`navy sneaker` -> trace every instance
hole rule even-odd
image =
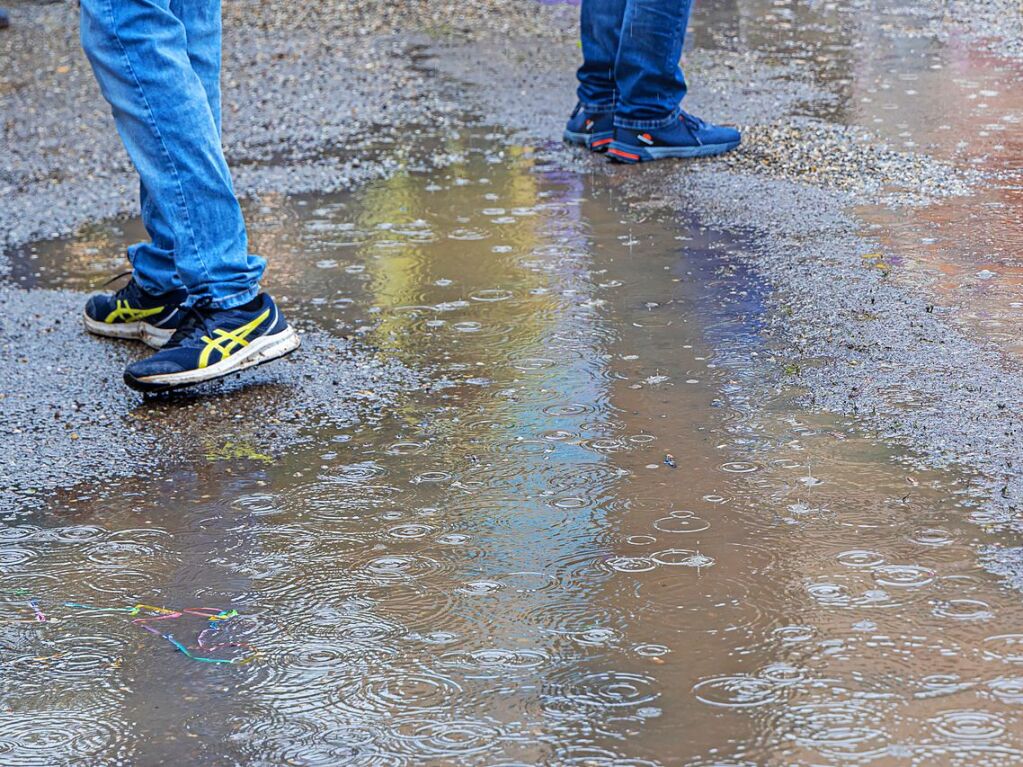
[[[667,158],[688,158],[718,155],[736,148],[741,142],[741,133],[733,127],[710,124],[685,112],[681,112],[677,121],[663,128],[646,130],[616,128],[614,141],[609,146],[608,153],[612,160],[627,163],[635,163]]]
[[[300,344],[299,336],[287,323],[270,297],[263,293],[244,305],[227,310],[197,305],[184,310],[186,318],[166,346],[151,357],[131,364],[125,369],[124,380],[129,387],[142,392],[159,392],[212,380],[282,357],[298,348]]]
[[[614,137],[613,114],[608,113],[589,115],[585,112],[581,104],[577,104],[566,126],[562,139],[567,143],[580,146],[584,146],[593,151],[600,152],[606,152]]]
[[[183,288],[160,295],[149,294],[132,278],[126,286],[112,294],[98,294],[89,298],[84,311],[84,324],[89,332],[102,336],[125,339],[140,339],[154,348],[160,348],[169,341],[183,319],[183,311],[180,305],[187,297],[187,291]]]

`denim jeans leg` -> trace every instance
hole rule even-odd
[[[140,179],[139,194],[141,218],[150,239],[133,245],[128,248],[128,258],[133,268],[133,277],[146,292],[157,295],[181,288],[182,284],[176,270],[173,233],[170,223],[161,213],[152,196],[147,190],[144,182]]]
[[[118,131],[147,191],[173,234],[175,269],[189,293],[189,303],[206,299],[225,309],[244,303],[258,292],[258,283],[266,264],[261,258],[249,254],[245,226],[221,146],[219,130],[204,84],[192,65],[188,47],[193,36],[206,60],[220,60],[219,2],[181,3],[216,13],[218,20],[213,28],[186,28],[187,10],[183,21],[171,9],[169,0],[82,0],[81,40],[106,100],[110,103]],[[209,27],[209,14],[200,18]]]
[[[580,20],[583,63],[577,71],[578,87],[577,91],[578,99],[587,113],[596,114],[613,111],[616,98],[614,70],[626,0],[582,0]]]
[[[692,0],[628,0],[615,65],[615,80],[620,95],[615,112],[615,124],[620,127],[635,129],[652,129],[666,126],[676,118],[686,91],[686,81],[679,65]]]
[[[200,3],[171,0],[170,11],[182,21],[186,29],[188,57],[193,70],[203,85],[218,134],[221,130],[221,94],[220,77],[221,55],[220,37],[221,33],[221,17],[217,3]],[[143,223],[150,237],[149,241],[136,244],[129,248],[128,255],[133,266],[135,278],[147,292],[159,294],[168,290],[180,288],[182,284],[175,268],[173,234],[168,220],[163,216],[146,189],[144,182],[140,182],[140,206]]]

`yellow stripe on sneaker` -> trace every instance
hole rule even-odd
[[[138,321],[145,318],[159,313],[163,311],[165,307],[161,306],[148,309],[137,309],[130,306],[126,300],[117,300],[115,309],[105,318],[104,322],[108,324],[113,324],[119,322],[129,323]]]
[[[198,368],[202,369],[208,367],[211,353],[215,350],[220,352],[220,360],[226,359],[238,349],[248,345],[247,336],[253,332],[259,325],[269,317],[271,309],[267,309],[260,315],[248,323],[232,331],[228,331],[218,328],[213,331],[217,338],[213,339],[203,335],[202,339],[206,344],[199,357]]]

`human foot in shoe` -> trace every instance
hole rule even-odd
[[[157,295],[148,293],[132,278],[125,286],[112,294],[96,294],[87,301],[84,312],[84,325],[89,332],[107,337],[142,340],[153,348],[160,348],[169,341],[183,318],[182,302],[187,298],[187,292],[184,288]]]
[[[567,143],[585,147],[597,152],[604,152],[611,143],[613,138],[613,112],[589,114],[583,109],[582,104],[578,104],[570,117],[563,134],[563,140]]]
[[[668,158],[688,158],[718,155],[735,148],[741,143],[741,133],[733,127],[712,124],[682,111],[677,120],[667,126],[656,129],[632,129],[616,127],[614,141],[609,145],[608,154],[612,160],[625,163],[635,163]]]
[[[128,386],[141,392],[159,392],[209,381],[282,357],[298,348],[300,344],[299,335],[287,323],[270,297],[264,292],[240,307],[221,309],[199,305],[185,309],[186,317],[177,331],[163,349],[150,357],[131,364],[125,369],[124,380]]]

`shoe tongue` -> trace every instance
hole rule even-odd
[[[681,110],[679,117],[683,122],[692,127],[699,129],[704,126],[704,121],[700,118]]]
[[[115,293],[115,298],[128,301],[129,304],[136,305],[141,302],[139,300],[147,295],[132,277],[127,284]]]
[[[208,321],[211,310],[208,306],[200,305],[194,305],[183,310],[186,314],[181,324],[175,332],[168,346],[180,346],[189,341],[196,340],[211,333],[212,329]]]

